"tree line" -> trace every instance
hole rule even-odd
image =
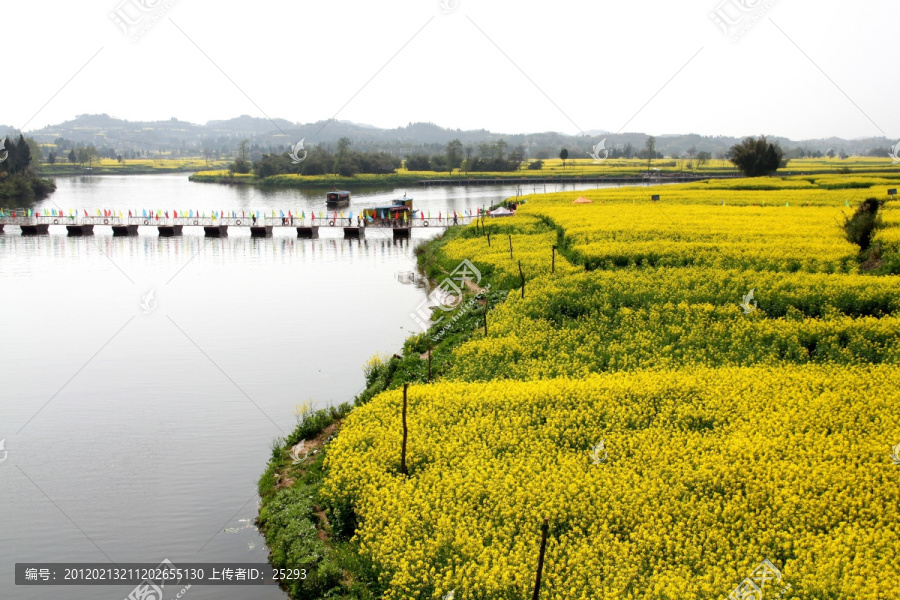
[[[5,201],[14,200],[28,202],[45,197],[55,190],[55,185],[50,181],[38,178],[34,171],[33,162],[35,152],[40,153],[39,145],[37,151],[33,150],[33,145],[21,134],[16,142],[9,137],[0,140],[0,200]]]
[[[257,161],[249,161],[248,156],[248,140],[242,140],[239,146],[238,156],[229,167],[230,173],[248,173],[252,171],[256,176],[261,178],[281,174],[318,175],[333,174],[347,177],[362,173],[381,174],[392,173],[401,166],[401,160],[385,152],[361,152],[350,149],[351,141],[345,137],[338,140],[337,149],[333,152],[321,146],[317,146],[307,150],[303,149],[293,156],[287,151],[280,153],[264,153]]]
[[[248,140],[241,141],[238,158],[229,166],[232,173],[254,173],[260,178],[284,173],[293,173],[307,175],[335,174],[343,176],[351,176],[360,173],[384,174],[393,172],[401,166],[401,160],[385,152],[359,152],[352,150],[349,138],[344,137],[339,140],[336,152],[320,146],[307,150],[298,164],[296,156],[288,152],[263,154],[257,161],[248,161]],[[504,140],[479,144],[477,148],[463,145],[460,140],[455,139],[447,144],[443,153],[431,155],[417,152],[406,157],[405,166],[408,171],[452,171],[456,169],[467,172],[492,171],[514,171],[522,168],[524,149],[520,145],[510,150]],[[768,142],[764,135],[758,138],[749,137],[731,147],[725,155],[745,176],[752,177],[772,174],[786,165],[789,158],[778,144]],[[651,170],[651,160],[664,158],[656,149],[656,138],[649,136],[641,150],[627,144],[621,149],[609,148],[607,158],[635,158],[647,161],[647,171]],[[684,154],[701,167],[712,159],[708,151],[698,151],[693,146]],[[538,159],[528,165],[528,169],[541,169],[544,160]],[[562,148],[559,155],[564,167],[569,155],[568,149]]]

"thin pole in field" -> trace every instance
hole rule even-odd
[[[407,444],[408,433],[407,422],[407,390],[408,384],[404,384],[403,389],[402,423],[402,438],[401,461],[401,473],[404,475],[408,475],[406,462]]]
[[[548,519],[545,518],[541,527],[542,536],[540,548],[534,589],[532,597],[532,600],[538,600],[540,589],[542,572],[544,561],[548,528]]]
[[[525,296],[525,280],[521,265],[521,260],[519,260],[518,263],[518,269],[520,274],[521,282],[521,296],[523,300]]]
[[[510,258],[513,259],[513,247],[512,245],[511,234],[508,234],[509,244]]]

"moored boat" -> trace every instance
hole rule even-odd
[[[345,190],[334,190],[326,194],[326,205],[330,207],[345,206],[350,204],[350,192]]]
[[[390,205],[368,208],[363,210],[363,216],[367,224],[379,226],[406,226],[414,216],[415,212],[412,207],[413,203],[413,199],[405,196],[401,199],[396,199],[392,200]]]

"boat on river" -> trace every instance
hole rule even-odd
[[[350,191],[344,190],[336,190],[326,193],[326,206],[331,207],[337,207],[348,206],[350,203],[351,195]]]
[[[368,225],[383,226],[395,226],[409,224],[415,213],[413,209],[413,199],[405,196],[400,199],[396,199],[392,200],[390,205],[379,206],[371,208],[363,209],[363,217]]]

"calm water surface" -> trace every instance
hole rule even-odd
[[[63,227],[51,227],[51,235],[25,238],[11,225],[0,237],[0,297],[3,321],[0,359],[0,440],[6,440],[0,463],[0,599],[122,600],[133,586],[15,587],[13,569],[15,562],[196,562],[266,562],[268,550],[252,523],[257,511],[256,482],[269,456],[272,439],[292,431],[295,404],[311,398],[318,407],[350,400],[364,386],[361,364],[376,351],[393,353],[417,327],[409,315],[425,296],[423,288],[398,283],[397,272],[415,270],[412,247],[437,232],[418,228],[410,241],[396,242],[385,232],[370,230],[365,241],[342,240],[339,231],[322,230],[319,240],[298,240],[293,229],[276,230],[272,239],[252,239],[246,230],[230,230],[227,239],[205,239],[200,228],[186,228],[183,238],[159,238],[155,228],[141,228],[139,237],[112,238],[110,228],[98,226],[94,237],[68,238]],[[59,178],[57,192],[40,208],[139,210],[145,208],[210,210],[324,210],[323,190],[261,191],[237,187],[189,183],[185,174],[151,176]],[[542,192],[543,186],[478,186],[356,191],[354,208],[383,204],[407,192],[422,210],[463,212],[521,193]],[[186,595],[191,600],[285,598],[276,587],[192,587]]]

